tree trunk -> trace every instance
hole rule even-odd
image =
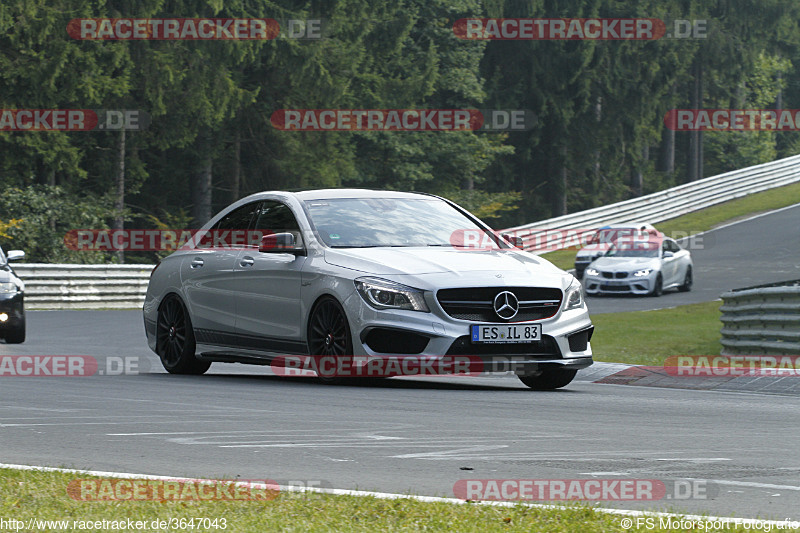
[[[688,164],[687,173],[688,181],[694,181],[702,178],[703,170],[703,152],[702,147],[703,137],[701,131],[690,131]],[[693,109],[701,109],[703,104],[702,56],[698,55],[693,66],[693,71],[694,79],[690,107]]]
[[[558,171],[558,182],[555,188],[556,194],[554,205],[554,216],[567,215],[567,188],[568,182],[567,159],[568,150],[566,146],[562,145],[559,150],[560,157],[558,163],[559,170]]]
[[[240,159],[241,155],[241,136],[240,131],[237,126],[235,133],[234,148],[234,157],[232,173],[230,197],[230,201],[234,202],[239,199],[241,178],[241,163]]]
[[[124,230],[125,185],[125,164],[126,142],[126,132],[123,128],[119,133],[117,148],[117,164],[115,200],[114,207],[115,213],[115,217],[113,225],[114,230]],[[116,254],[120,264],[124,263],[124,250],[118,250]]]
[[[674,175],[675,167],[675,130],[665,128],[662,133],[660,148],[659,169],[661,171],[670,179],[670,184],[673,184],[672,179]]]
[[[200,166],[197,170],[194,177],[194,185],[192,189],[193,204],[192,213],[194,221],[198,228],[207,222],[212,217],[212,160],[211,155],[205,155],[202,160]]]
[[[641,196],[643,192],[643,169],[646,165],[649,158],[649,146],[645,144],[642,148],[641,159],[634,167],[632,174],[631,188],[634,196],[635,197]]]

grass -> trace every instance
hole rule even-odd
[[[662,222],[655,225],[657,229],[668,235],[680,237],[699,233],[745,217],[800,203],[800,183],[795,183],[733,200]],[[572,247],[543,254],[544,258],[563,269],[570,269],[574,267],[574,261],[577,248]]]
[[[206,528],[201,531],[257,532],[268,531],[418,531],[509,532],[523,531],[546,532],[621,532],[638,530],[623,528],[620,523],[623,517],[597,512],[586,505],[572,506],[566,510],[533,508],[523,505],[508,507],[469,504],[427,503],[409,499],[386,500],[372,497],[338,496],[314,494],[287,494],[270,501],[256,502],[167,502],[139,501],[81,502],[71,499],[65,490],[71,480],[90,477],[77,474],[0,469],[0,518],[26,521],[32,518],[47,520],[117,521],[131,519],[150,523],[154,520],[205,518],[225,520],[227,528]],[[669,531],[660,527],[656,517],[655,528],[643,528],[638,531]],[[744,531],[744,529],[725,529],[707,531]],[[40,525],[36,530],[53,531]],[[2,531],[14,531],[9,526]]]
[[[713,301],[661,310],[598,314],[592,314],[591,318],[596,328],[591,341],[594,358],[598,361],[615,362],[642,365],[661,366],[667,357],[675,355],[718,355],[721,349],[720,338],[720,301]]]

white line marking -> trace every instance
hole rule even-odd
[[[768,524],[776,528],[780,525],[786,526],[786,521],[767,520],[748,518],[738,518],[694,515],[675,513],[618,509],[598,507],[592,507],[592,511],[614,515],[633,516],[679,517],[687,520],[720,522],[741,525],[757,525],[761,527]],[[437,503],[466,504],[466,501],[454,498],[437,497],[341,489],[330,489],[311,487],[279,486],[280,490],[291,492],[307,492],[337,495],[368,497],[393,500],[398,499],[409,499],[422,502]],[[0,468],[28,471],[57,472],[124,479],[142,479],[205,482],[214,482],[209,479],[176,477],[73,469],[60,468],[0,463]],[[470,505],[482,505],[506,507],[514,507],[520,505],[536,508],[558,510],[574,510],[575,508],[559,505],[538,504],[522,502],[488,501],[470,501]]]
[[[735,481],[725,480],[703,479],[703,480],[692,478],[685,478],[690,481],[702,481],[710,483],[715,483],[721,485],[725,485],[746,487],[770,489],[800,491],[800,486],[788,485],[770,484],[754,482]]]

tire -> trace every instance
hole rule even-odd
[[[169,373],[178,374],[200,375],[206,372],[210,366],[211,362],[198,360],[195,356],[196,344],[190,317],[182,301],[175,295],[166,297],[159,308],[156,330],[156,352],[159,356],[164,367]]]
[[[26,326],[24,316],[21,321],[14,327],[9,329],[5,334],[5,340],[7,344],[18,344],[24,342],[26,337]]]
[[[553,390],[561,388],[571,383],[577,373],[577,370],[560,368],[545,369],[541,374],[534,376],[518,376],[522,383],[534,390]]]
[[[661,275],[659,272],[656,279],[655,285],[650,293],[650,296],[657,297],[661,296],[663,293],[663,280]]]
[[[308,353],[313,357],[317,368],[332,364],[334,369],[345,367],[345,360],[352,364],[353,346],[348,323],[344,309],[334,297],[327,296],[320,299],[315,305],[309,317],[307,335]],[[339,373],[334,371],[334,376],[321,375],[318,371],[318,379],[323,383],[332,384],[341,382],[341,376],[335,375]]]
[[[685,275],[683,284],[679,287],[679,291],[684,292],[688,292],[692,289],[693,279],[692,267],[688,265],[687,270]]]

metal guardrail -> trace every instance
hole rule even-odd
[[[800,355],[800,279],[781,283],[735,290],[722,294],[723,304],[720,309],[722,313],[722,355]]]
[[[645,196],[585,211],[504,230],[522,236],[525,249],[535,252],[532,243],[547,230],[566,230],[575,229],[587,231],[604,225],[631,222],[655,223],[749,194],[800,181],[800,155],[708,178]],[[15,264],[14,268],[26,284],[25,305],[31,309],[118,308],[142,307],[150,273],[154,265]],[[793,339],[798,342],[800,338],[787,331],[782,339]],[[549,234],[545,242],[556,239],[563,244],[563,237]],[[795,345],[794,352],[800,354],[800,345]]]
[[[601,207],[503,230],[505,232],[512,232],[523,239],[524,248],[535,253],[563,247],[565,237],[552,230],[578,230],[577,237],[603,225],[637,222],[653,224],[747,195],[800,181],[800,155],[742,169],[707,178],[648,195]]]
[[[25,308],[30,309],[59,309],[142,308],[150,274],[155,265],[139,264],[119,265],[37,264],[20,264],[13,264],[14,271],[25,283]]]

